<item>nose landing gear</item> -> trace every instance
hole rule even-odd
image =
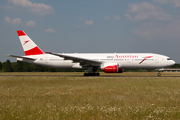
[[[157,74],[160,78],[161,75],[160,70],[159,73]]]
[[[157,74],[160,78],[161,74],[160,72],[164,70],[164,68],[163,68],[159,69],[158,70],[159,73]]]

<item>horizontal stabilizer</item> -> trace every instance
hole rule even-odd
[[[37,60],[35,59],[26,57],[20,56],[11,55],[7,55],[5,56],[11,57],[20,58],[28,60]]]

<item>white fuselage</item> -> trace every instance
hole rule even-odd
[[[72,54],[68,53],[70,54],[63,54],[66,55],[73,56],[75,57],[88,59],[98,61],[102,61],[102,65],[104,63],[117,63],[119,64],[119,68],[124,69],[157,69],[167,67],[172,65],[176,63],[168,57],[163,55],[151,53],[76,53]],[[73,60],[63,60],[65,59],[58,56],[56,56],[49,54],[42,54],[40,55],[34,55],[24,56],[26,57],[35,59],[37,60],[27,60],[19,58],[16,58],[21,61],[22,61],[36,64],[54,68],[70,69],[74,68],[76,69],[87,68],[84,66],[80,65],[80,63],[76,62],[71,61]]]
[[[84,73],[84,76],[98,76],[101,74],[95,72],[99,69],[103,70],[106,73],[123,73],[123,69],[159,69],[170,66],[176,63],[174,61],[168,57],[163,55],[151,53],[76,53],[72,54],[68,53],[68,54],[61,53],[58,54],[50,52],[43,52],[23,30],[18,30],[17,33],[19,37],[22,46],[25,54],[25,56],[9,55],[6,56],[18,58],[17,59],[17,60],[26,62],[45,66],[54,68],[67,69],[86,69],[88,73]],[[160,73],[157,75],[160,76]]]

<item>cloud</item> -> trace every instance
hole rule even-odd
[[[14,5],[22,7],[27,9],[27,10],[32,12],[33,13],[41,15],[49,14],[54,13],[54,10],[51,6],[47,5],[43,4],[45,3],[33,3],[27,0],[7,0]]]
[[[77,25],[76,24],[76,28],[81,28],[81,26]]]
[[[93,25],[94,24],[92,20],[88,21],[85,21],[85,24],[88,25]]]
[[[134,21],[152,20],[156,20],[165,21],[172,20],[171,16],[169,14],[165,13],[163,9],[158,6],[153,5],[149,3],[143,2],[144,3],[139,3],[135,4],[131,3],[129,5],[130,9],[126,11],[129,14],[125,14],[126,18],[130,19]]]
[[[11,18],[9,17],[4,17],[4,22],[9,23],[13,25],[20,25],[22,22],[20,18],[9,19]],[[35,26],[35,22],[33,21],[28,21],[28,23],[27,21],[25,25],[28,26]]]
[[[153,0],[159,3],[166,4],[173,4],[175,8],[176,6],[177,8],[180,7],[180,0]]]
[[[12,6],[8,5],[0,5],[0,8],[6,10],[14,10],[14,8]]]
[[[108,20],[106,19],[110,19],[110,17],[108,16],[103,16],[103,19]]]
[[[169,1],[174,1],[172,0],[153,0],[159,3],[167,4]]]
[[[129,14],[125,14],[125,16],[128,20],[132,20],[132,18]]]
[[[11,20],[9,17],[5,17],[4,21],[13,25],[20,25],[21,23],[21,19],[20,18],[16,18]]]
[[[50,28],[43,31],[46,31],[44,32],[53,33],[58,33],[56,31]]]
[[[119,15],[115,15],[117,16],[114,16],[115,21],[116,20],[120,20],[120,19]]]
[[[26,21],[26,26],[31,26],[29,27],[34,26],[36,25],[34,21],[28,21],[27,23]]]
[[[83,21],[83,17],[82,16],[78,18],[78,20]]]
[[[4,21],[8,23],[12,22],[11,21],[9,17],[5,17],[5,20]]]
[[[179,35],[180,27],[180,18],[176,19],[171,21],[171,22],[166,23],[162,22],[161,23],[157,22],[159,23],[154,22],[150,23],[145,23],[138,27],[134,29],[133,28],[133,33],[142,37],[145,37],[147,40],[148,38],[152,40],[152,38],[160,39],[164,38],[163,39],[175,40],[179,40],[180,38],[180,33]]]
[[[113,17],[105,16],[103,16],[103,19],[108,20],[109,19],[120,20],[120,19],[119,15],[114,15]]]

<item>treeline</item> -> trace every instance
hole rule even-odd
[[[78,69],[56,69],[42,66],[33,64],[27,63],[20,61],[10,63],[12,62],[10,60],[6,60],[8,61],[1,63],[1,60],[0,63],[0,72],[83,72],[86,70]],[[125,69],[124,72],[152,72],[156,70],[152,70],[138,69]],[[180,68],[180,64],[176,64],[170,67],[168,68]],[[100,71],[99,69],[98,71]]]
[[[175,65],[168,67],[171,68],[180,68],[180,64],[173,64]]]
[[[34,64],[32,64],[20,61],[10,63],[12,62],[10,60],[6,60],[8,61],[1,63],[0,61],[0,71],[3,72],[81,72],[85,70],[77,69],[56,69],[42,66]]]

